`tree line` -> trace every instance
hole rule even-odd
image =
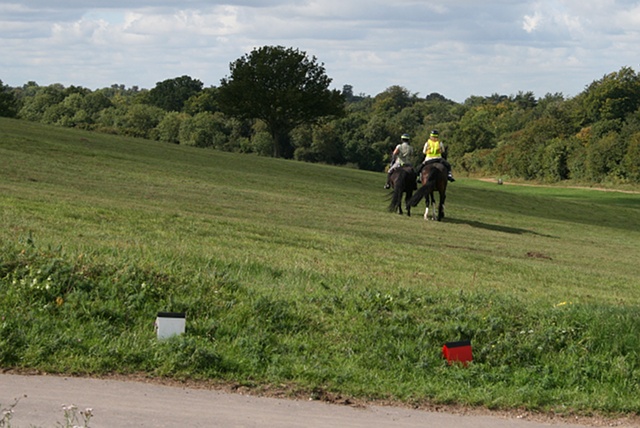
[[[346,166],[381,172],[388,165],[390,154],[402,134],[409,133],[418,155],[431,129],[437,129],[448,148],[448,157],[458,174],[488,175],[553,182],[570,179],[583,182],[640,183],[640,76],[628,66],[592,82],[579,94],[569,99],[559,92],[537,98],[530,91],[509,95],[471,96],[459,104],[435,92],[423,97],[400,86],[393,86],[374,96],[354,94],[352,85],[345,85],[341,91],[328,89],[331,81],[316,58],[291,48],[264,46],[231,63],[229,76],[222,79],[220,85],[205,88],[202,82],[187,75],[159,82],[150,90],[118,85],[96,90],[57,84],[42,86],[30,81],[21,87],[9,87],[0,82],[0,115],[55,125],[150,139],[162,142]]]

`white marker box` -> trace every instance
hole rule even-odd
[[[185,330],[186,319],[185,318],[185,313],[163,312],[158,312],[155,325],[158,339],[165,339],[176,335],[183,334]]]

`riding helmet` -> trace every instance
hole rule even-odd
[[[431,131],[430,136],[433,137],[438,137],[439,135],[439,134],[438,130],[435,130],[435,129]]]
[[[402,135],[401,138],[402,141],[409,141],[410,139],[410,138],[409,134],[406,134],[406,133]]]

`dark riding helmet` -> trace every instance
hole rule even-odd
[[[430,136],[433,137],[439,137],[439,133],[437,129],[436,131],[435,129],[431,131]]]
[[[406,134],[406,133],[402,135],[401,138],[402,141],[409,141],[410,139],[410,138],[409,134]]]

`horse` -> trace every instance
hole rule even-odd
[[[411,207],[415,207],[424,196],[426,201],[426,207],[424,217],[425,220],[435,220],[440,221],[445,217],[444,209],[444,205],[446,198],[446,190],[448,182],[447,177],[447,169],[441,162],[432,162],[426,163],[422,169],[420,175],[422,186],[410,199],[406,205],[407,211]],[[435,191],[437,190],[439,194],[439,203],[436,211],[435,202]]]
[[[391,201],[388,208],[390,212],[397,212],[401,215],[403,214],[402,207],[402,194],[404,193],[405,197],[407,216],[411,215],[408,203],[417,187],[416,182],[416,175],[413,166],[406,166],[398,167],[392,172],[389,178],[389,181],[393,189],[391,195]]]

